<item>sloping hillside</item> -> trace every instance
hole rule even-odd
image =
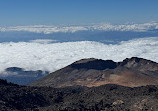
[[[132,57],[133,58],[128,58],[124,60],[121,62],[115,62],[111,60],[105,60],[107,61],[95,59],[93,58],[80,60],[66,67],[52,73],[47,76],[32,83],[31,86],[41,86],[60,87],[71,86],[75,86],[77,85],[90,87],[103,85],[106,84],[115,84],[132,87],[150,85],[158,85],[158,63],[148,60],[142,58]]]

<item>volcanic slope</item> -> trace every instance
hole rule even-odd
[[[89,87],[98,86],[106,84],[114,84],[126,86],[131,87],[143,86],[148,85],[158,85],[158,63],[148,60],[141,58],[135,57],[131,57],[133,58],[128,58],[124,60],[121,62],[115,62],[111,60],[104,60],[96,59],[92,58],[79,60],[68,66],[52,73],[32,83],[31,86],[41,86],[58,87],[75,86],[79,85],[80,86],[85,86]]]
[[[36,87],[22,86],[11,83],[7,83],[7,81],[3,80],[0,79],[0,107],[1,111],[157,111],[158,107],[158,86],[145,86],[137,87],[133,88],[110,84],[97,87],[87,88],[89,87],[67,87],[63,88],[41,87]]]

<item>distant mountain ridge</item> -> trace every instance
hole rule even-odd
[[[84,59],[77,61],[70,65],[66,67],[52,73],[47,76],[32,83],[31,86],[45,86],[58,87],[75,86],[77,85],[90,87],[103,85],[106,84],[115,84],[132,87],[148,85],[158,85],[158,63],[148,60],[141,58],[135,57],[131,57],[133,58],[128,58],[124,60],[121,62],[115,62],[111,60],[103,60],[91,58],[89,59]]]
[[[30,69],[30,71],[26,71],[22,68],[16,67],[8,67],[10,68],[6,68],[4,72],[2,72],[0,77],[1,79],[5,79],[10,82],[21,85],[26,85],[30,83],[43,77],[49,73],[50,72],[39,70],[35,71],[31,71]]]

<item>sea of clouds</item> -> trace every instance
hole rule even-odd
[[[134,56],[143,58],[151,60],[158,62],[158,37],[149,37],[147,38],[135,39],[127,41],[123,41],[117,44],[105,44],[97,42],[87,41],[74,42],[54,43],[50,41],[52,40],[36,40],[28,42],[19,42],[15,43],[15,42],[0,43],[0,72],[3,72],[6,68],[11,67],[20,67],[25,69],[26,70],[40,70],[52,72],[64,67],[78,60],[85,58],[96,58],[105,60],[110,59],[114,60],[115,61],[121,61],[126,58],[129,58]]]
[[[141,32],[154,30],[158,30],[158,23],[156,22],[149,22],[151,23],[135,24],[127,24],[115,25],[108,23],[93,24],[89,25],[71,25],[55,26],[40,25],[26,26],[16,26],[4,27],[0,27],[0,32],[17,31],[24,31],[29,32],[40,33],[49,34],[59,32],[71,32],[71,33],[79,31],[87,31],[91,30],[91,31],[95,30],[108,31],[132,31]]]

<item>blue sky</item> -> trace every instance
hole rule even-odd
[[[47,25],[68,24],[80,24],[95,23],[106,22],[114,24],[131,23],[131,22],[138,23],[149,22],[154,21],[158,21],[158,0],[0,0],[0,26],[4,26],[25,25],[35,25],[43,24]]]

